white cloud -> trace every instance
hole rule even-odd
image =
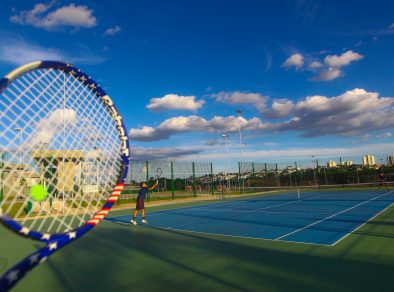
[[[0,62],[9,63],[17,65],[22,65],[33,61],[42,60],[64,60],[64,55],[57,49],[53,48],[49,48],[45,49],[39,46],[27,43],[21,40],[11,40],[11,42],[4,42],[4,38],[0,43]]]
[[[121,27],[117,25],[111,28],[106,29],[104,33],[103,32],[103,36],[113,36],[117,34],[121,31]]]
[[[176,148],[171,147],[155,148],[133,147],[131,147],[131,153],[132,159],[141,160],[157,160],[178,159],[183,157],[187,157],[191,155],[198,155],[203,149],[195,149],[197,148],[192,149]]]
[[[289,115],[289,121],[280,124],[276,124],[277,131],[299,131],[303,133],[303,136],[318,136],[334,134],[351,135],[364,135],[366,132],[387,129],[394,126],[394,98],[390,97],[379,97],[379,94],[374,92],[368,92],[363,89],[353,89],[335,97],[315,96],[310,96],[297,102],[293,110]]]
[[[210,120],[198,116],[174,117],[166,120],[156,127],[145,126],[138,129],[132,129],[129,134],[132,139],[139,141],[156,141],[163,140],[180,133],[197,132],[224,133],[236,133],[241,126],[242,131],[271,132],[297,132],[306,137],[313,137],[329,135],[361,136],[374,131],[383,131],[394,127],[394,97],[379,97],[378,93],[356,88],[337,96],[331,97],[316,95],[306,97],[296,102],[286,99],[277,99],[262,112],[266,117],[281,119],[277,122],[264,122],[260,119],[255,117],[248,120],[242,117],[230,116],[226,117],[216,116]]]
[[[304,58],[301,54],[297,53],[296,53],[292,55],[282,64],[282,67],[288,68],[292,67],[296,67],[297,69],[301,68],[304,64]]]
[[[29,43],[20,38],[13,36],[0,36],[0,62],[13,64],[16,65],[22,65],[33,61],[44,60],[58,60],[76,63],[89,64],[97,64],[106,61],[101,57],[96,55],[89,50],[86,49],[79,53],[75,53],[72,55],[53,47],[45,48],[35,44]]]
[[[264,115],[270,118],[282,118],[288,116],[293,110],[295,106],[293,102],[293,101],[286,99],[276,99],[278,100],[274,100],[270,108],[265,111]]]
[[[203,100],[196,101],[196,96],[181,96],[174,94],[168,94],[160,98],[152,98],[149,103],[146,107],[152,111],[175,110],[183,110],[196,111],[201,108],[205,101]]]
[[[315,73],[315,75],[308,80],[315,81],[330,81],[338,78],[344,76],[342,67],[348,66],[353,62],[364,58],[364,56],[358,53],[351,50],[349,50],[340,55],[327,55],[324,59],[324,63],[308,56],[308,54],[306,58],[298,53],[294,54],[287,59],[281,66],[286,68],[293,67],[297,69],[301,69],[305,63],[310,63],[304,69]],[[328,51],[321,51],[324,52]]]
[[[57,109],[52,111],[48,117],[49,118],[42,118],[37,124],[34,128],[35,132],[31,134],[32,139],[29,142],[29,147],[33,148],[40,143],[46,143],[44,144],[50,143],[55,135],[60,132],[63,127],[63,123],[65,123],[67,127],[67,130],[71,130],[76,125],[77,119],[77,114],[74,110],[70,109]]]
[[[339,56],[337,55],[329,55],[325,57],[324,61],[329,67],[338,68],[349,65],[351,62],[365,58],[364,57],[364,56],[358,53],[349,50]]]
[[[252,118],[248,120],[242,117],[231,116],[227,117],[216,116],[210,120],[207,120],[201,117],[193,115],[194,116],[183,116],[175,117],[165,120],[158,126],[156,128],[145,126],[139,129],[131,129],[129,133],[132,140],[139,141],[156,141],[168,139],[173,135],[189,132],[205,132],[228,133],[237,132],[240,126],[243,130],[255,130],[266,127],[259,118]]]
[[[259,93],[252,93],[236,91],[232,91],[234,92],[220,92],[216,94],[211,95],[211,96],[215,101],[228,104],[235,104],[233,105],[242,104],[251,104],[255,106],[259,111],[263,111],[264,110],[266,106],[266,102],[268,101],[268,97],[264,96]]]
[[[87,6],[71,4],[59,8],[49,13],[47,12],[52,8],[52,4],[44,4],[40,3],[35,5],[32,10],[25,10],[17,14],[10,17],[11,22],[23,25],[30,25],[37,28],[42,28],[48,30],[53,30],[66,27],[81,28],[90,28],[97,25],[97,19],[93,14],[93,10],[89,9]]]
[[[386,133],[381,133],[376,135],[376,138],[381,139],[386,139],[391,137],[393,135],[389,132],[384,132]]]
[[[393,23],[387,28],[390,30],[394,30],[394,23]]]
[[[310,69],[317,69],[323,67],[323,64],[319,61],[314,61],[307,67]]]
[[[311,78],[311,80],[316,81],[330,81],[340,77],[343,75],[342,71],[339,69],[330,67],[326,69],[322,71],[321,71],[316,75]]]

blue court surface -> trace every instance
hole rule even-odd
[[[296,193],[289,193],[246,199],[241,197],[237,200],[231,200],[199,206],[175,209],[148,213],[147,217],[150,227],[235,237],[275,240],[313,244],[328,245],[334,245],[359,228],[394,203],[394,191],[380,191],[372,190],[340,191],[314,191],[303,193],[299,200]],[[129,223],[131,215],[107,218],[111,221]]]

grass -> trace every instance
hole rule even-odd
[[[169,290],[208,291],[392,291],[392,276],[394,272],[394,207],[391,207],[334,247],[325,246],[203,235],[103,222],[95,230],[51,257],[49,261],[35,269],[16,287],[15,291],[84,291],[88,290],[109,291],[165,291]],[[0,227],[0,261],[6,254],[9,265],[30,251],[34,251],[39,244],[15,235]],[[131,210],[122,210],[110,214],[114,216],[129,213]],[[174,205],[149,209],[148,211],[179,207]]]

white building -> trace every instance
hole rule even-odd
[[[369,166],[376,165],[376,161],[375,156],[367,154],[368,155],[363,156],[362,159],[362,164],[365,166]]]
[[[336,167],[337,165],[336,161],[331,160],[327,162],[327,167],[330,168]]]
[[[342,165],[347,166],[352,166],[353,164],[352,160],[346,160],[342,162]]]
[[[391,165],[394,165],[394,155],[391,155],[387,157],[387,163]]]

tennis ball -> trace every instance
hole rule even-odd
[[[31,198],[35,201],[43,201],[46,199],[47,195],[48,194],[46,189],[41,185],[35,185],[30,188],[30,192]]]

